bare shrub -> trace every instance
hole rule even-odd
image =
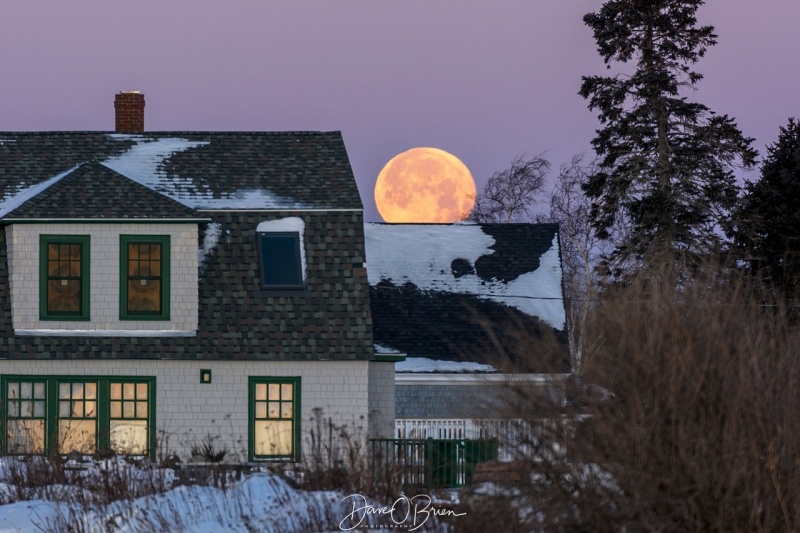
[[[587,334],[594,352],[584,360],[583,381],[571,380],[567,392],[568,402],[562,406],[543,395],[526,395],[512,386],[514,403],[509,402],[509,416],[550,422],[539,425],[525,446],[520,446],[519,460],[526,463],[532,475],[517,485],[515,519],[529,530],[562,531],[755,531],[796,530],[800,525],[800,404],[800,370],[798,333],[786,306],[767,297],[766,292],[731,273],[710,266],[697,272],[693,282],[675,280],[673,268],[653,272],[624,286],[610,288],[590,313]],[[567,443],[566,455],[544,453]],[[481,506],[491,506],[483,496]]]

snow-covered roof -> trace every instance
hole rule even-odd
[[[566,317],[563,295],[558,226],[553,224],[365,224],[367,268],[373,321],[374,343],[406,354],[408,363],[397,367],[398,371],[441,372],[446,369],[423,361],[447,362],[449,371],[487,372],[498,356],[527,359],[528,372],[560,372],[569,369],[568,347],[565,333]],[[519,341],[517,331],[528,335],[526,342]]]
[[[550,236],[548,249],[538,257],[538,261],[530,263],[530,269],[512,277],[507,276],[508,272],[482,272],[478,264],[481,259],[499,253],[494,249],[499,229],[493,224],[494,237],[488,226],[460,224],[449,225],[429,224],[365,224],[365,233],[369,285],[376,286],[384,280],[398,286],[411,282],[418,290],[469,295],[513,307],[528,315],[535,316],[557,329],[562,329],[566,321],[562,290],[562,273],[558,237],[555,232]],[[518,242],[519,247],[530,243]]]
[[[227,210],[362,209],[360,199],[340,132],[196,132],[121,134],[94,132],[24,132],[20,133],[0,133],[0,217],[47,189],[77,167],[86,163],[98,164],[192,209],[201,210]]]

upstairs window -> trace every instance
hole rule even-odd
[[[40,319],[45,320],[89,320],[89,236],[75,235],[40,235]]]
[[[170,262],[170,236],[161,236],[120,235],[121,248],[120,252],[121,270],[120,297],[120,320],[169,320],[170,294],[169,272]]]
[[[271,289],[301,289],[305,287],[305,259],[303,238],[304,234],[304,221],[297,217],[285,218],[261,222],[257,228],[257,239],[260,268],[261,283],[263,287]]]

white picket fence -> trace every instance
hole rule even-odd
[[[497,438],[499,447],[498,452],[498,460],[503,461],[511,461],[519,458],[521,454],[529,454],[531,450],[531,443],[537,442],[529,422],[524,420],[514,419],[424,419],[396,418],[396,431],[395,438],[404,439],[482,439]]]

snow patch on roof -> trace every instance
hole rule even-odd
[[[202,273],[208,260],[216,247],[222,232],[222,227],[220,223],[216,222],[211,222],[206,228],[202,244],[198,251],[198,268],[201,274]]]
[[[384,346],[379,344],[374,344],[373,347],[376,354],[398,355],[404,353],[400,351],[393,348]]]
[[[286,217],[285,218],[263,221],[258,224],[256,231],[260,233],[295,232],[299,234],[299,242],[301,261],[301,269],[304,283],[305,282],[307,269],[304,240],[305,223],[300,217]]]
[[[419,225],[409,224],[397,225],[365,224],[367,267],[369,284],[374,286],[385,279],[398,286],[410,282],[421,290],[465,294],[505,304],[533,316],[558,329],[564,329],[566,320],[562,291],[562,275],[558,244],[558,235],[554,235],[550,249],[540,257],[538,270],[524,274],[509,282],[494,279],[487,282],[472,272],[456,278],[451,266],[454,259],[466,259],[473,266],[480,256],[493,254],[494,238],[486,234],[479,225]]]
[[[395,371],[403,373],[416,373],[439,372],[453,373],[476,372],[496,372],[496,369],[490,365],[468,362],[445,361],[426,358],[408,358],[404,361],[395,363]]]
[[[27,201],[43,192],[50,187],[81,166],[77,165],[70,169],[49,179],[32,186],[23,189],[24,184],[20,184],[16,193],[0,201],[0,218],[4,217],[12,211]]]
[[[108,159],[101,164],[151,189],[167,196],[191,208],[198,209],[266,209],[309,208],[313,206],[277,195],[266,189],[241,189],[215,197],[210,190],[201,190],[191,176],[168,176],[163,165],[173,155],[190,149],[208,145],[211,141],[191,141],[183,138],[169,137],[150,139],[134,135],[110,134],[117,140],[133,140],[137,143],[122,154]]]

